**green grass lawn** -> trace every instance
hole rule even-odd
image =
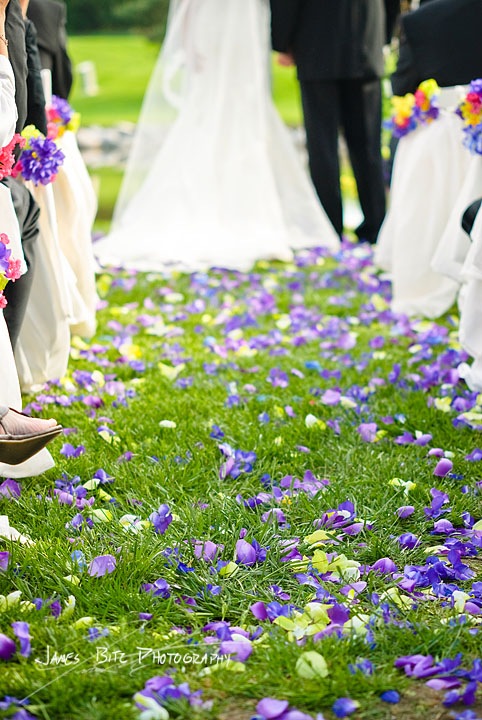
[[[346,697],[360,704],[354,720],[451,720],[464,706],[443,707],[443,694],[393,666],[399,656],[421,655],[436,676],[448,676],[464,690],[480,652],[481,567],[480,562],[480,463],[465,459],[481,443],[482,401],[450,372],[462,358],[454,337],[455,321],[410,323],[387,312],[388,285],[376,274],[367,251],[357,247],[332,260],[317,253],[302,254],[296,264],[260,263],[250,276],[216,271],[191,277],[102,273],[97,280],[102,301],[97,334],[90,342],[74,340],[68,376],[30,397],[36,411],[57,418],[68,431],[52,448],[57,467],[40,477],[0,485],[0,512],[34,544],[0,541],[0,633],[15,640],[13,622],[27,623],[33,651],[21,646],[8,662],[0,659],[0,718],[11,717],[18,704],[2,697],[29,698],[28,714],[16,720],[134,720],[199,719],[249,720],[263,696],[285,701],[311,718],[334,720],[333,702]],[[166,675],[185,695],[165,698],[161,691],[143,716],[132,699],[149,679]],[[185,696],[196,690],[213,706],[193,710]],[[217,661],[216,655],[245,649],[243,660]],[[93,561],[101,556],[109,563],[109,572],[96,576]],[[392,706],[381,697],[386,690],[399,692],[400,702]],[[454,465],[434,476],[441,453]],[[169,517],[164,527],[153,513],[162,506]]]

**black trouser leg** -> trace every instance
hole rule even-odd
[[[339,81],[341,112],[343,126],[351,163],[357,186],[360,203],[364,217],[364,223],[355,231],[359,238],[374,243],[385,215],[386,203],[381,146],[382,103],[381,92],[381,83],[379,79],[367,81],[350,79]]]
[[[342,201],[341,195],[339,158],[338,154],[339,104],[338,89],[335,81],[300,81],[310,172],[313,184],[323,207],[337,233],[341,236],[343,228]]]
[[[31,194],[26,187],[12,178],[5,178],[2,182],[10,189],[15,210],[19,223],[23,250],[28,270],[23,276],[14,282],[9,282],[4,290],[4,294],[8,303],[3,312],[9,333],[11,342],[14,350],[25,314],[30,294],[34,272],[36,245],[39,232],[38,220],[40,211]]]

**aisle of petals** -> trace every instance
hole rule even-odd
[[[476,689],[482,680],[482,661],[478,656],[482,595],[479,558],[482,545],[481,474],[482,395],[467,389],[456,368],[468,359],[458,346],[456,313],[438,322],[412,320],[390,312],[390,282],[374,270],[370,248],[346,244],[335,258],[318,249],[299,253],[293,265],[260,263],[250,275],[223,271],[162,277],[120,272],[99,276],[99,332],[92,343],[74,339],[69,376],[41,388],[29,404],[30,411],[55,414],[67,429],[56,451],[57,467],[42,478],[0,483],[1,511],[21,534],[12,538],[0,527],[0,609],[1,717],[84,717],[83,701],[114,709],[118,718],[211,717],[268,720],[303,720],[339,717],[410,717],[408,708],[429,702],[435,719],[475,720],[482,712]],[[64,716],[53,710],[60,687],[78,697]]]

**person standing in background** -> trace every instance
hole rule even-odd
[[[66,17],[65,6],[53,0],[30,0],[27,12],[27,16],[34,24],[37,31],[37,39],[40,55],[42,69],[50,69],[52,78],[52,94],[68,100],[73,81],[72,66],[67,50]]]
[[[296,64],[300,84],[307,139],[308,156],[312,180],[325,211],[340,236],[343,230],[343,217],[338,150],[339,127],[343,129],[357,186],[360,203],[364,216],[362,224],[355,231],[359,239],[374,243],[385,214],[385,192],[381,151],[382,96],[380,79],[384,71],[383,45],[390,41],[395,23],[400,10],[399,0],[281,0],[271,0],[272,22],[272,46],[280,55],[281,64]]]

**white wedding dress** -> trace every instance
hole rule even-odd
[[[121,265],[142,270],[165,270],[168,266],[192,271],[213,266],[247,270],[259,259],[291,260],[293,248],[323,246],[336,251],[340,241],[321,206],[288,132],[277,113],[271,99],[269,81],[269,4],[267,0],[172,0],[165,42],[147,91],[123,185],[117,204],[111,234],[94,246],[101,264]]]

